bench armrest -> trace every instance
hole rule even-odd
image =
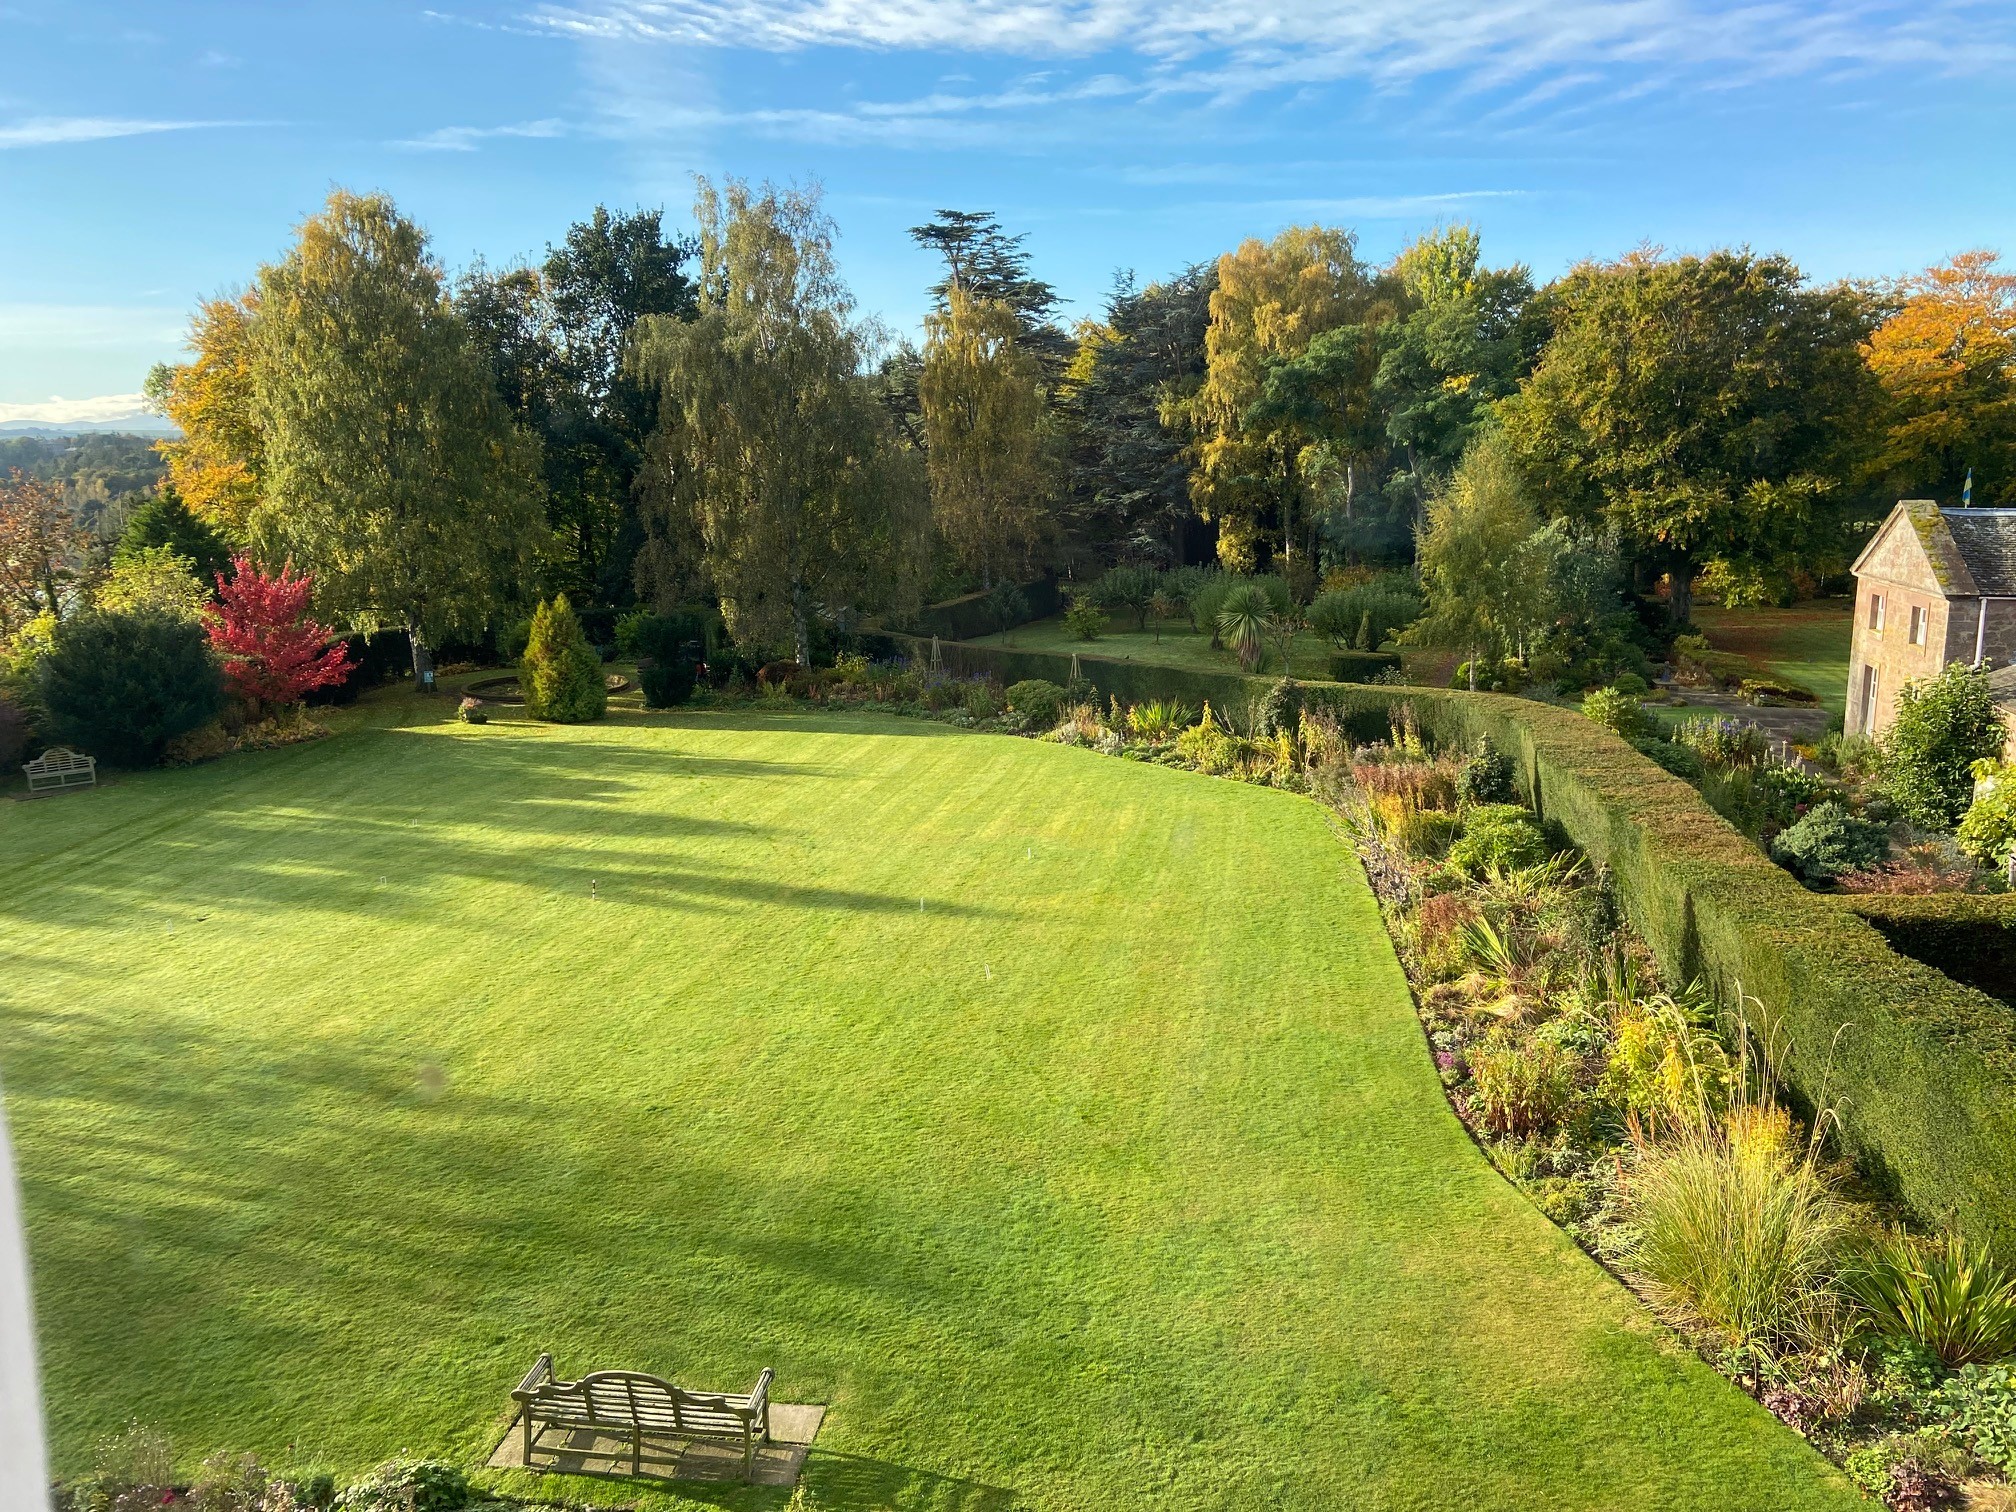
[[[512,1394],[514,1399],[524,1402],[536,1396],[542,1387],[553,1384],[555,1377],[550,1353],[542,1353]]]

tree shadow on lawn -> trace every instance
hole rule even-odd
[[[976,1295],[921,1254],[913,1237],[932,1195],[829,1180],[794,1163],[762,1160],[760,1117],[736,1149],[677,1115],[548,1091],[515,1098],[425,1076],[409,1045],[354,1036],[222,1038],[160,1021],[147,1028],[88,1010],[36,1015],[9,1004],[0,1013],[34,1262],[48,1404],[62,1465],[74,1470],[95,1438],[133,1417],[167,1430],[189,1454],[298,1445],[361,1466],[405,1447],[476,1461],[489,1452],[509,1418],[508,1390],[542,1349],[566,1369],[639,1367],[709,1389],[742,1389],[763,1364],[778,1368],[780,1398],[832,1402],[846,1384],[865,1402],[904,1402],[915,1373],[890,1340],[915,1335],[975,1348]],[[970,1484],[872,1460],[835,1456],[865,1488]],[[1004,1500],[902,1502],[906,1505],[1005,1506]]]
[[[573,764],[527,762],[523,756],[481,749],[487,738],[449,764],[457,779],[402,797],[387,794],[386,781],[405,787],[397,758],[348,792],[295,780],[241,809],[217,801],[197,811],[139,817],[93,844],[65,851],[0,897],[0,915],[40,923],[129,928],[164,913],[172,917],[230,908],[335,910],[381,919],[437,885],[475,881],[682,911],[716,911],[750,904],[888,914],[914,910],[918,898],[802,884],[678,855],[679,841],[778,840],[788,833],[772,826],[650,807],[629,799],[664,796],[664,787],[614,775],[609,767],[662,780],[668,762],[642,753],[595,750],[592,775]],[[793,763],[748,762],[731,774],[798,778],[822,772]],[[960,917],[989,917],[999,910],[928,897],[927,909]],[[462,830],[502,831],[507,839],[492,844]],[[714,758],[696,758],[701,776],[717,775]],[[443,776],[435,759],[425,775]]]
[[[821,1502],[842,1507],[930,1509],[934,1512],[1008,1512],[1022,1503],[1015,1491],[971,1480],[939,1474],[864,1456],[820,1452],[815,1445],[801,1478]]]

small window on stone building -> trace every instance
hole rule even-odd
[[[1921,646],[1925,645],[1928,616],[1928,612],[1924,607],[1913,606],[1910,615],[1909,640],[1912,645]]]
[[[1872,594],[1869,601],[1868,618],[1868,629],[1880,633],[1884,627],[1885,597],[1881,594]]]
[[[1862,734],[1874,734],[1879,675],[1877,667],[1872,664],[1862,668],[1860,710]]]

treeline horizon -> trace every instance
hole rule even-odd
[[[690,231],[669,230],[663,210],[592,211],[532,263],[448,272],[389,198],[336,192],[281,260],[194,312],[188,361],[156,369],[148,394],[183,434],[160,444],[172,490],[236,545],[313,569],[321,608],[346,622],[452,637],[563,591],[590,617],[634,606],[717,605],[737,643],[807,651],[812,635],[1012,579],[1203,562],[1282,576],[1305,602],[1327,576],[1410,565],[1429,510],[1480,437],[1501,452],[1489,470],[1518,516],[1616,553],[1636,593],[1660,591],[1681,623],[1697,584],[1732,602],[1785,601],[1840,575],[1867,529],[1900,495],[2016,504],[2016,278],[1979,250],[1902,280],[1809,281],[1789,258],[1738,248],[1680,257],[1643,247],[1538,284],[1523,264],[1492,266],[1473,227],[1440,226],[1375,267],[1344,227],[1296,226],[1145,284],[1121,274],[1100,313],[1067,324],[1020,236],[986,212],[945,210],[911,234],[942,260],[920,342],[895,338],[857,310],[832,254],[836,231],[817,190],[701,180]],[[349,569],[376,550],[385,570]]]

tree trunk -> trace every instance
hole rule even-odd
[[[1479,653],[1474,643],[1467,665],[1468,671],[1468,691],[1474,693],[1476,689],[1476,663]]]
[[[429,694],[434,691],[433,678],[434,664],[432,656],[417,626],[410,621],[407,626],[416,691]]]
[[[1354,519],[1355,481],[1355,459],[1347,459],[1346,469],[1345,515],[1347,520]]]
[[[1690,560],[1675,561],[1668,572],[1669,590],[1669,619],[1676,625],[1685,623],[1691,618],[1693,565]]]
[[[805,589],[802,583],[795,583],[792,590],[791,603],[794,655],[799,666],[809,670],[811,663],[809,636],[809,614]]]

